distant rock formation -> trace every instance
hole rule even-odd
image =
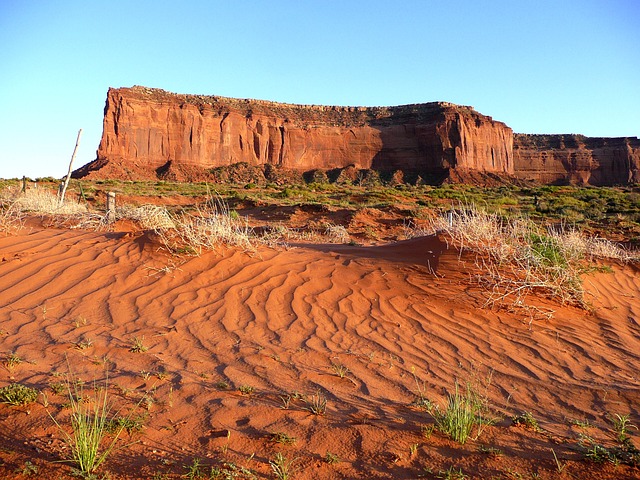
[[[515,134],[513,151],[516,175],[522,179],[544,184],[611,185],[622,185],[640,182],[640,141],[636,138],[596,138],[573,134],[567,135],[535,135]]]
[[[271,167],[301,172],[349,168],[407,173],[434,181],[474,179],[484,174],[509,178],[529,179],[545,183],[571,182],[601,184],[627,183],[637,178],[639,147],[638,139],[587,139],[577,136],[546,136],[514,135],[509,127],[468,107],[441,102],[390,107],[342,107],[297,105],[211,96],[183,95],[137,86],[109,90],[104,114],[103,133],[96,160],[75,171],[75,177],[145,179],[171,174],[187,180],[197,179],[213,169],[241,163],[251,166]]]

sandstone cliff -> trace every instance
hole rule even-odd
[[[210,96],[178,95],[155,89],[135,87],[109,90],[105,110],[102,139],[97,154],[97,160],[79,170],[76,175],[108,176],[116,174],[135,177],[150,176],[168,164],[199,167],[208,169],[243,162],[253,165],[271,165],[303,171],[342,168],[352,165],[360,169],[413,171],[428,174],[442,174],[452,168],[513,175],[512,130],[504,124],[482,115],[470,108],[446,103],[433,103],[392,107],[333,107],[296,105]]]
[[[159,175],[181,180],[199,180],[219,177],[207,177],[212,169],[239,164],[263,171],[275,169],[301,172],[347,168],[408,173],[439,181],[444,180],[478,182],[490,175],[540,183],[610,185],[640,182],[640,143],[637,138],[590,138],[579,135],[534,135],[514,134],[509,127],[468,107],[441,102],[390,107],[344,107],[297,105],[211,96],[181,95],[143,87],[109,89],[104,113],[103,134],[95,160],[74,172],[75,177],[153,179]]]
[[[640,182],[640,141],[636,138],[596,138],[579,135],[533,135],[515,134],[513,155],[516,174],[519,178],[545,184],[608,185],[619,185]]]

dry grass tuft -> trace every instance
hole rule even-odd
[[[125,205],[117,208],[116,214],[116,218],[121,219],[126,219],[134,221],[140,225],[143,229],[150,230],[159,231],[167,229],[175,229],[176,225],[170,214],[165,207],[152,205],[145,205],[136,207]]]
[[[42,188],[29,189],[24,193],[14,193],[13,197],[16,207],[22,212],[30,212],[42,214],[57,215],[73,215],[87,213],[87,209],[86,205],[71,201],[67,201],[60,206],[58,194]]]
[[[344,226],[340,225],[332,224],[328,224],[325,230],[325,236],[330,242],[337,243],[345,244],[350,242],[351,238],[347,230]]]
[[[16,204],[15,200],[10,198],[6,198],[3,194],[0,198],[0,232],[7,234],[11,232],[22,228],[24,220],[24,216]]]
[[[171,214],[165,207],[149,206],[121,209],[119,213],[120,218],[126,218],[136,221],[144,228],[154,230],[160,237],[165,246],[174,252],[187,252],[199,254],[204,250],[213,250],[222,245],[233,246],[238,246],[248,251],[256,251],[253,242],[257,238],[245,219],[230,211],[227,204],[220,200],[211,199],[203,205],[197,208],[195,212],[184,212],[177,214]]]
[[[227,204],[219,200],[212,199],[202,207],[198,208],[196,213],[183,213],[173,219],[178,237],[182,240],[183,244],[188,245],[199,253],[204,249],[214,249],[222,245],[237,246],[249,251],[256,250],[251,241],[255,236],[247,221],[235,215],[231,215]]]
[[[443,234],[448,241],[461,250],[476,253],[476,265],[480,271],[478,279],[490,292],[487,304],[507,302],[520,307],[525,306],[527,296],[535,292],[542,293],[566,303],[586,308],[585,294],[580,276],[589,269],[596,258],[629,261],[639,257],[609,241],[599,238],[589,238],[575,229],[551,229],[538,226],[526,218],[508,219],[481,210],[474,206],[466,206],[431,219],[429,232]]]

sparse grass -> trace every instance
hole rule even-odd
[[[444,480],[466,480],[470,477],[464,473],[461,468],[455,469],[452,465],[446,470],[442,470],[437,473],[436,478]]]
[[[80,350],[84,350],[90,348],[93,344],[92,340],[86,337],[84,337],[75,344],[76,348]]]
[[[282,407],[280,408],[286,409],[284,410],[289,409],[291,402],[293,398],[292,395],[288,394],[281,394],[283,395],[279,395],[279,397],[282,403]]]
[[[8,370],[12,370],[17,366],[23,363],[23,359],[21,357],[14,353],[8,353],[4,359],[4,363]]]
[[[230,462],[226,462],[219,466],[212,466],[210,472],[209,479],[214,480],[231,480],[236,478],[240,479],[257,479],[256,475],[248,469]]]
[[[349,372],[349,368],[344,365],[340,363],[332,363],[331,368],[336,375],[341,379],[346,377]]]
[[[493,423],[493,419],[488,416],[487,398],[480,395],[470,383],[467,383],[465,388],[462,392],[457,382],[455,382],[454,392],[449,394],[447,405],[443,410],[437,404],[430,414],[434,419],[437,429],[463,445],[471,435],[474,429],[476,430],[476,439],[486,426]]]
[[[113,452],[121,434],[126,429],[127,424],[123,423],[115,427],[109,439],[110,425],[114,418],[113,405],[109,398],[107,382],[102,386],[93,384],[93,397],[84,393],[83,383],[67,379],[67,389],[71,414],[70,422],[71,434],[50,413],[50,416],[58,428],[69,448],[69,461],[75,465],[81,475],[90,476],[100,467]]]
[[[560,475],[566,467],[567,465],[566,461],[565,463],[560,462],[560,461],[557,456],[554,449],[552,448],[551,450],[553,455],[556,466],[557,471]]]
[[[327,400],[325,396],[319,392],[315,394],[306,399],[307,408],[312,414],[317,415],[325,415],[326,411]]]
[[[426,396],[426,385],[424,381],[419,380],[416,374],[416,370],[414,366],[412,366],[411,371],[414,381],[416,385],[416,391],[417,395],[416,399],[411,404],[416,407],[427,411],[431,411],[434,407],[432,403]]]
[[[129,349],[130,352],[137,353],[142,353],[147,352],[148,348],[144,343],[144,336],[140,337],[133,337],[131,341],[131,345]]]
[[[273,473],[277,480],[291,480],[296,470],[295,466],[296,460],[295,458],[290,460],[281,453],[279,452],[275,454],[274,459],[270,460],[269,463]]]
[[[39,394],[38,390],[19,383],[12,383],[4,387],[0,388],[0,403],[3,403],[15,406],[24,406],[36,402]]]
[[[187,471],[181,477],[190,480],[196,480],[204,476],[204,471],[202,467],[201,460],[195,457],[190,465],[184,465],[183,468]]]

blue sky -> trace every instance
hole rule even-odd
[[[508,0],[387,0],[180,1],[0,0],[0,178],[65,175],[79,127],[84,130],[75,168],[94,159],[102,131],[102,115],[108,87],[143,85],[181,93],[207,94],[309,104],[373,106],[442,101],[474,106],[478,111],[508,124],[518,133],[580,133],[591,136],[640,136],[640,2],[633,0]]]

